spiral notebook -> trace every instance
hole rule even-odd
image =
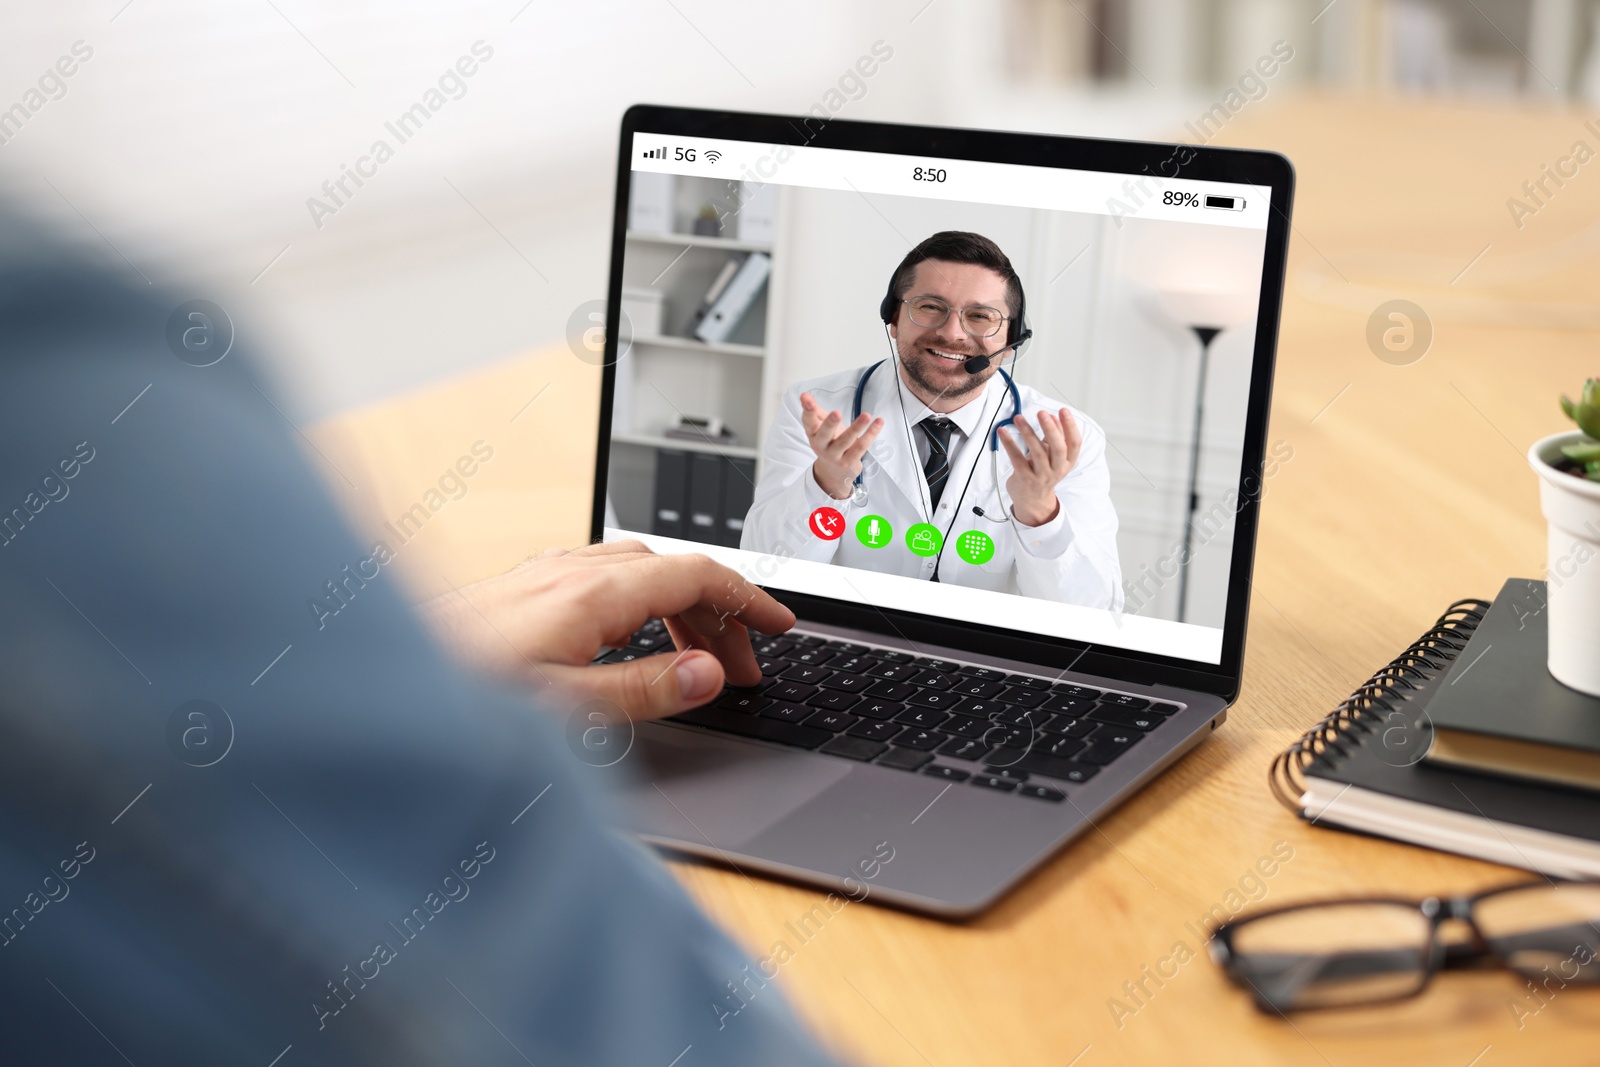
[[[1432,740],[1425,709],[1429,700],[1491,605],[1482,600],[1462,600],[1451,605],[1432,627],[1276,758],[1269,775],[1277,799],[1309,822],[1420,845],[1562,877],[1600,877],[1600,795],[1482,774],[1421,761]]]

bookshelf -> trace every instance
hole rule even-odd
[[[630,231],[625,235],[628,241],[670,245],[679,248],[686,246],[734,251],[771,251],[771,242],[744,241],[735,238],[684,233],[665,234],[636,231]]]
[[[623,445],[654,449],[668,449],[724,455],[734,458],[757,459],[760,451],[754,446],[714,444],[710,442],[701,442],[690,439],[679,439],[659,436],[632,434],[613,434],[613,445]]]
[[[767,429],[761,414],[773,383],[768,382],[771,342],[777,336],[769,309],[777,304],[771,296],[785,280],[773,252],[782,243],[785,191],[772,186],[767,211],[773,223],[755,240],[743,215],[756,212],[738,182],[682,175],[674,177],[669,200],[660,189],[652,229],[640,228],[635,217],[624,235],[623,304],[633,326],[633,344],[618,363],[607,493],[616,521],[629,530],[653,531],[662,453],[725,457],[724,478],[759,477],[759,449]],[[725,340],[708,343],[692,336],[693,316],[725,265],[754,253],[773,256],[774,269]],[[672,439],[664,434],[683,416],[718,418],[733,433],[732,443]],[[717,234],[691,232],[695,220],[706,203],[727,213]],[[641,190],[636,175],[633,200],[639,202]]]
[[[662,348],[673,348],[715,354],[738,355],[760,357],[765,356],[765,346],[725,342],[719,343],[711,343],[692,338],[661,335],[650,337],[634,337],[634,344]]]

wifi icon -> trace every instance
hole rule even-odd
[[[705,158],[714,164],[719,161],[723,154],[720,151],[713,149],[705,151]]]

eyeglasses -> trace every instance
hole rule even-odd
[[[944,325],[952,310],[958,310],[962,326],[973,338],[988,338],[999,331],[1008,317],[998,309],[982,305],[973,305],[957,309],[942,299],[930,296],[914,296],[901,300],[907,307],[911,321],[921,327],[935,329]]]
[[[1251,990],[1258,1008],[1274,1012],[1355,1006],[1401,999],[1419,994],[1439,970],[1497,965],[1544,984],[1600,986],[1600,882],[1540,881],[1505,886],[1467,897],[1420,900],[1364,898],[1290,905],[1221,924],[1211,943],[1211,955],[1232,981]],[[1447,919],[1465,923],[1467,938],[1442,940],[1439,929]]]

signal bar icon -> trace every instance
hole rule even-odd
[[[666,159],[668,152],[667,147],[662,147],[644,152],[641,158],[653,159]]]

